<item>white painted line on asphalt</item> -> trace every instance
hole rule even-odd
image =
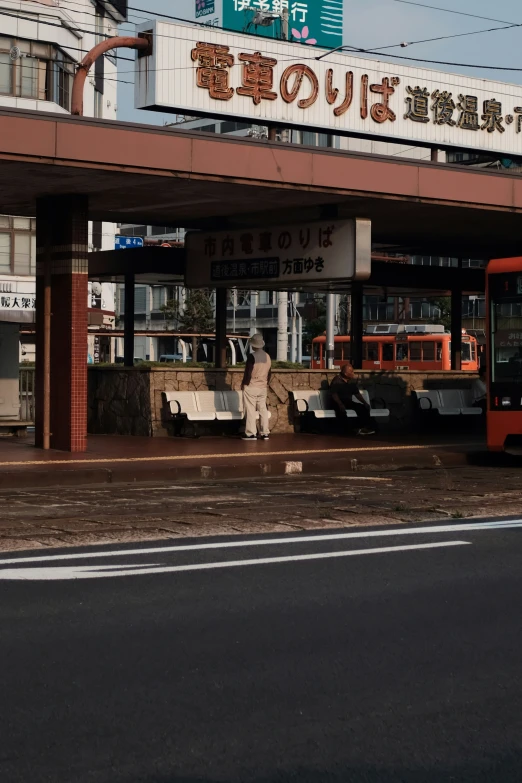
[[[37,581],[69,580],[78,579],[93,579],[151,574],[158,574],[193,571],[201,571],[246,566],[264,565],[294,562],[348,557],[352,556],[404,552],[409,551],[435,549],[468,545],[472,542],[462,541],[441,542],[406,546],[374,548],[293,556],[219,562],[172,566],[161,566],[152,564],[116,566],[112,565],[104,566],[73,566],[38,568],[0,569],[0,580]]]
[[[516,528],[522,527],[522,520],[499,520],[499,521],[411,528],[387,529],[372,531],[359,531],[355,532],[305,536],[285,538],[260,539],[241,541],[222,541],[210,543],[155,547],[136,549],[123,549],[107,551],[97,551],[72,554],[48,555],[19,558],[13,557],[0,560],[0,565],[12,565],[16,564],[83,559],[92,559],[195,551],[264,546],[272,545],[314,543],[350,539],[445,533],[449,533]]]

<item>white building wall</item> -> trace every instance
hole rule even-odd
[[[0,37],[53,45],[74,61],[74,68],[102,37],[118,35],[118,22],[106,13],[97,15],[96,4],[91,0],[0,0]],[[117,104],[117,67],[114,60],[106,56],[104,62],[103,95],[95,91],[94,65],[85,84],[84,97],[84,116],[116,120]],[[0,94],[0,106],[67,115],[68,110],[52,100],[45,100]],[[35,296],[35,278],[31,276],[22,277],[11,274],[0,274],[0,291],[7,291],[9,284],[13,291],[22,288],[29,295]],[[103,283],[100,309],[114,313],[115,285]],[[102,229],[102,250],[114,248],[115,224],[104,223]],[[34,358],[34,344],[24,342],[20,347],[20,358],[27,361]],[[13,321],[13,315],[0,303],[0,321]],[[90,250],[93,249],[91,224],[90,229]],[[16,339],[15,334],[10,332],[12,339]],[[20,64],[24,62],[22,53]]]

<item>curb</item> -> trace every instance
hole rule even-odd
[[[160,462],[140,467],[130,464],[104,468],[92,468],[23,470],[0,472],[0,489],[14,489],[138,483],[165,482],[169,483],[191,481],[217,481],[275,476],[312,474],[332,474],[353,473],[358,471],[387,472],[414,470],[431,470],[455,468],[484,463],[486,456],[479,452],[440,452],[423,449],[416,452],[411,450],[407,456],[399,457],[390,452],[381,455],[377,453],[359,454],[356,459],[347,455],[333,456],[327,459],[308,457],[284,460],[239,461],[233,460],[211,464],[194,464],[179,466]]]

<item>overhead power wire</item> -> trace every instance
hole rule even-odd
[[[522,72],[522,68],[488,65],[479,65],[454,62],[441,61],[388,54],[389,57],[395,59],[402,59],[414,62],[421,62],[440,65],[447,65],[455,67],[473,68],[477,68],[489,70],[503,70],[515,72]],[[479,34],[499,30],[509,29],[522,26],[522,23],[517,23],[477,16],[477,18],[498,22],[504,25],[502,28],[491,28],[487,30],[458,34],[420,41],[411,42],[413,44],[422,43],[467,35]],[[176,21],[189,23],[207,27],[206,25],[182,18],[166,14],[160,14],[152,11],[148,12],[141,8],[129,6],[129,10],[152,14]],[[368,49],[364,49],[356,47],[347,46],[343,48],[356,52],[380,56],[379,48]],[[431,6],[426,6],[420,3],[416,3],[411,0],[392,0],[395,2],[405,2],[423,7],[436,8]],[[178,38],[178,36],[171,36],[160,34],[160,37],[171,38]],[[303,60],[315,60],[315,57],[302,57]],[[381,47],[388,48],[400,47],[400,43],[389,47]],[[463,15],[476,16],[476,15],[463,13]],[[449,10],[447,9],[435,9],[438,10]]]
[[[458,11],[451,9],[439,7],[417,2],[414,0],[391,0],[394,2],[415,6],[447,13],[480,19],[486,21],[498,22],[502,24],[513,25],[517,23],[510,22],[503,20],[483,16],[467,12]]]
[[[422,58],[416,58],[403,55],[395,55],[387,53],[387,58],[437,65],[486,70],[495,70],[513,72],[522,72],[522,68],[514,67],[466,63],[434,60]],[[348,45],[342,48],[357,53],[381,56],[381,53],[376,49],[364,49]],[[0,11],[0,16],[4,16],[37,23],[36,19],[15,13],[9,13],[5,11]],[[114,37],[94,30],[87,30],[75,26],[76,31],[92,35],[101,35],[105,38],[109,38]],[[42,24],[64,30],[64,25],[43,20],[39,20]],[[190,22],[188,20],[163,14],[160,15],[163,17],[179,21]],[[163,38],[185,40],[178,36],[160,34],[158,35]],[[61,46],[61,48],[66,48],[75,51],[85,51],[82,47]],[[299,60],[305,60],[314,61],[316,57],[300,57]],[[134,58],[118,57],[118,59],[126,60],[130,62],[134,62]],[[393,0],[399,2],[406,2],[406,0]],[[285,58],[292,61],[295,57]],[[159,70],[176,70],[174,69],[156,69]],[[134,9],[142,12],[144,9]],[[119,79],[111,79],[115,82]],[[508,25],[511,27],[516,25]]]
[[[386,57],[402,60],[439,65],[477,69],[490,70],[497,70],[515,72],[522,72],[522,68],[514,67],[464,63],[460,62],[441,61],[422,58],[417,58],[400,55],[386,54]],[[376,50],[361,49],[347,46],[342,48],[348,49],[354,53],[358,53],[371,54],[380,56],[382,54]],[[325,57],[324,61],[328,62]]]
[[[416,41],[412,41],[381,47],[373,47],[371,51],[378,52],[389,49],[415,45],[420,44],[470,36],[488,33],[496,31],[500,31],[522,27],[522,23],[520,24],[510,24],[506,26],[485,29],[476,31],[440,36],[428,39],[423,39]]]

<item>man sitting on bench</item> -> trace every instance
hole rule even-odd
[[[337,417],[345,422],[348,421],[346,414],[347,409],[354,410],[357,416],[359,427],[357,434],[362,435],[368,435],[375,434],[375,430],[372,427],[370,412],[370,406],[364,399],[359,390],[352,365],[348,363],[342,366],[340,373],[333,380],[330,387],[331,396]],[[358,402],[353,401],[354,396]]]

